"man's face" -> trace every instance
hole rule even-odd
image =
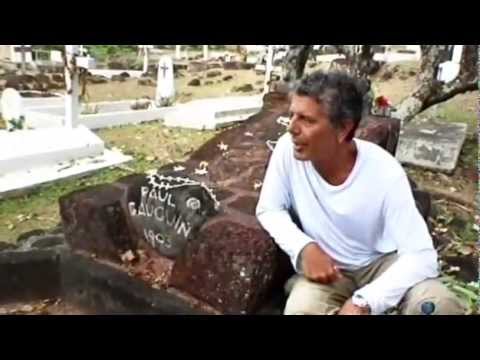
[[[315,99],[307,96],[301,96],[294,94],[290,106],[290,125],[288,130],[291,134],[294,145],[294,155],[297,160],[306,161],[327,161],[333,158],[338,147],[342,142],[344,131],[333,127],[323,106],[318,103]]]

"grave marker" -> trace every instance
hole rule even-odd
[[[22,110],[22,100],[19,92],[12,88],[8,88],[3,91],[1,100],[2,118],[6,121],[7,125],[7,129],[13,128],[12,127],[11,121],[18,121],[21,119],[23,111]]]
[[[164,56],[160,58],[158,66],[156,97],[155,99],[157,106],[165,106],[170,105],[173,101],[175,94],[174,76],[173,67],[173,62],[171,56]]]
[[[448,172],[454,171],[464,142],[466,137],[467,125],[463,123],[448,123],[430,122],[421,124],[408,124],[401,130],[396,156],[399,161],[403,163],[419,166],[430,169]]]
[[[136,190],[135,199],[128,203],[129,216],[137,235],[149,244],[161,254],[169,258],[174,258],[182,252],[188,242],[206,220],[208,216],[212,216],[218,208],[219,204],[212,190],[201,183],[188,177],[183,177],[174,172],[170,174],[159,174],[149,175],[146,180],[148,183]]]

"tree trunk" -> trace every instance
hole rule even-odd
[[[295,81],[302,77],[309,54],[312,48],[312,45],[291,45],[285,59],[284,63],[283,74],[283,81],[287,82],[287,83]]]
[[[380,67],[380,63],[373,59],[374,54],[372,45],[360,45],[359,48],[354,45],[337,45],[335,46],[339,54],[345,55],[345,63],[347,72],[353,76],[357,78],[365,79],[369,76],[374,74]]]
[[[447,59],[446,50],[447,45],[421,45],[422,55],[420,73],[417,79],[417,85],[412,94],[402,100],[391,116],[401,119],[403,123],[407,123],[412,120],[415,116],[434,105],[450,99],[459,94],[471,91],[478,90],[478,74],[477,70],[478,54],[478,45],[465,45],[463,51],[460,67],[460,72],[456,79],[449,83],[443,83],[437,80],[438,66]]]

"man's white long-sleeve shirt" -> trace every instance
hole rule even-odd
[[[384,254],[397,251],[399,257],[389,269],[374,281],[355,292],[367,301],[373,314],[379,314],[399,303],[409,288],[421,281],[438,276],[437,256],[427,227],[416,206],[406,173],[396,159],[378,145],[358,139],[354,140],[358,150],[356,162],[347,180],[339,186],[334,186],[326,182],[316,170],[311,162],[295,160],[291,136],[287,133],[279,139],[269,163],[256,212],[259,222],[290,257],[295,268],[301,272],[297,265],[297,258],[307,244],[315,242],[330,256],[341,269],[355,270],[368,265]],[[299,220],[294,223],[292,215]]]

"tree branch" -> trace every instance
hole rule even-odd
[[[437,104],[448,100],[460,94],[477,90],[479,89],[477,81],[465,84],[459,84],[453,87],[448,85],[444,85],[440,93],[426,99],[420,111],[421,112],[432,106]]]

